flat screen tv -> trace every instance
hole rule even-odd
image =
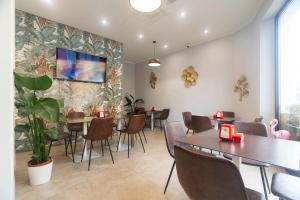
[[[107,59],[103,57],[78,52],[61,48],[56,48],[56,79],[65,80],[79,81],[83,82],[104,83],[106,82],[106,75]]]

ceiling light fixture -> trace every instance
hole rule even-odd
[[[165,49],[169,47],[168,46],[166,43],[164,46]]]
[[[204,31],[204,34],[208,34],[209,32],[208,28],[207,30],[206,28]]]
[[[153,67],[159,67],[161,64],[159,59],[155,57],[157,56],[156,55],[155,52],[156,54],[155,49],[156,41],[153,41],[154,53],[154,57],[153,58],[149,60],[148,65],[148,66]]]
[[[138,33],[138,38],[140,39],[144,39],[142,38],[144,37],[142,33],[140,33],[139,35]]]
[[[107,25],[107,20],[106,19],[102,19],[101,23],[104,25]]]
[[[152,12],[158,9],[161,5],[161,0],[130,0],[130,3],[132,7],[136,10],[140,12]]]
[[[181,12],[180,15],[182,18],[186,16],[186,13],[185,12]]]

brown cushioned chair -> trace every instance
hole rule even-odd
[[[197,152],[188,150],[179,146],[175,146],[175,159],[178,178],[180,183],[184,190],[191,200],[260,200],[264,199],[262,194],[251,189],[245,188],[242,178],[238,169],[232,162],[222,158],[219,158],[203,152]]]
[[[144,147],[140,134],[140,132],[143,131],[145,124],[145,116],[144,114],[141,114],[137,115],[133,115],[129,120],[128,126],[123,130],[119,130],[120,132],[120,133],[118,141],[117,152],[118,150],[119,144],[120,142],[121,134],[124,133],[124,139],[126,133],[128,135],[128,157],[129,159],[129,155],[130,139],[131,138],[131,146],[133,146],[134,140],[134,135],[137,134],[138,134],[143,148],[144,153],[145,151]],[[131,135],[131,137],[130,137],[129,136]]]
[[[65,153],[67,157],[68,155],[68,148],[69,144],[70,144],[72,159],[74,163],[74,156],[72,146],[72,142],[70,133],[64,131],[64,124],[59,124],[58,127],[58,135],[55,137],[53,137],[47,136],[47,139],[50,143],[48,153],[49,156],[50,154],[50,153],[53,141],[54,142],[56,142],[64,140],[65,148]]]
[[[186,135],[187,133],[188,135],[189,130],[192,130],[192,113],[188,111],[186,112],[182,112],[183,120],[185,125],[187,129]]]
[[[263,120],[263,116],[258,116],[260,117],[256,117],[254,120],[254,122],[258,123],[262,123]]]
[[[114,161],[109,142],[108,138],[112,135],[113,127],[113,118],[104,118],[98,119],[100,118],[96,118],[92,120],[90,125],[88,129],[87,135],[83,135],[83,137],[85,140],[82,155],[81,161],[82,163],[84,152],[84,151],[87,141],[90,140],[90,146],[89,157],[88,170],[90,170],[91,154],[91,153],[93,149],[93,142],[96,141],[101,141],[101,145],[102,144],[102,140],[106,140],[104,141],[107,142],[109,149],[112,161],[114,164]],[[104,156],[103,151],[103,144],[102,147],[102,153]]]
[[[205,116],[199,116],[193,115],[192,118],[191,127],[192,125],[193,134],[195,133],[199,133],[213,128],[212,124],[211,123],[211,119],[210,121],[209,117]]]
[[[70,133],[73,137],[73,133],[75,133],[74,150],[74,154],[76,151],[76,146],[77,142],[78,132],[82,132],[83,130],[83,123],[70,123],[66,125],[68,126],[67,127],[70,132]],[[77,119],[84,118],[85,116],[83,112],[69,112],[67,118],[70,119]]]
[[[183,126],[180,122],[167,122],[166,124],[165,122],[164,130],[165,138],[168,151],[171,157],[174,158],[174,146],[177,138],[178,139],[186,136]],[[168,177],[167,182],[165,186],[164,193],[166,192],[170,179],[172,175],[173,170],[175,165],[175,161],[174,159],[170,173]],[[185,145],[186,147],[190,145]]]
[[[246,134],[259,136],[266,137],[268,136],[267,129],[266,125],[262,123],[250,122],[243,122],[238,121],[234,122],[235,127],[235,131],[237,132]],[[264,163],[248,159],[242,158],[242,162],[243,164],[252,166],[259,167],[263,185],[264,192],[265,194],[265,198],[268,199],[267,190],[270,193],[269,181],[268,180],[265,168],[270,166],[269,165],[269,164]],[[224,157],[228,159],[232,159],[232,156],[228,154],[224,154]]]
[[[281,199],[292,200],[299,200],[300,198],[300,178],[286,174],[280,173],[276,173],[273,175],[271,189],[273,194],[277,196]]]
[[[163,110],[159,112],[158,116],[155,116],[154,122],[155,121],[157,121],[157,119],[160,123],[160,129],[162,133],[163,129],[163,123],[165,120],[166,122],[169,116],[170,110],[171,109],[163,109]]]

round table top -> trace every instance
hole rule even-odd
[[[83,123],[90,122],[95,118],[97,117],[85,117],[83,118],[77,118],[71,119],[67,119],[67,123],[71,124],[74,123]]]
[[[235,118],[234,117],[230,117],[216,118],[211,117],[210,116],[211,120],[218,121],[235,121]]]

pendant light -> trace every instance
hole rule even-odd
[[[130,0],[130,3],[133,8],[140,12],[152,12],[159,8],[161,5],[161,0]]]
[[[156,41],[153,41],[154,53],[154,57],[153,58],[149,60],[148,65],[148,66],[153,67],[159,67],[160,65],[160,60],[158,58],[154,58],[156,57],[155,52],[156,54],[155,49]]]

